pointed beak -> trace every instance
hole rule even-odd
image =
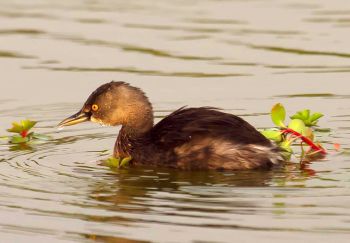
[[[84,122],[90,120],[90,114],[88,113],[86,113],[81,110],[77,113],[67,118],[60,122],[57,126],[60,127],[69,126]]]

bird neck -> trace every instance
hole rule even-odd
[[[150,129],[143,131],[145,130],[135,129],[134,127],[126,126],[122,126],[117,138],[114,151],[115,156],[121,158],[129,157],[133,157],[133,151],[136,151],[139,146],[143,146],[145,141],[149,138],[150,132],[149,134]],[[153,127],[153,122],[152,125]]]
[[[123,123],[122,124],[121,132],[123,132],[127,137],[132,138],[136,138],[142,136],[152,129],[154,122],[153,112],[152,108],[150,104],[142,104],[144,105],[140,108],[139,109],[136,105],[134,110],[129,110],[127,117]]]
[[[153,127],[154,120],[152,107],[149,102],[145,102],[140,106],[136,105],[130,106],[135,109],[128,109],[128,113],[126,118],[122,124],[122,128],[119,132],[115,146],[115,152],[116,157],[132,157],[132,152],[140,143],[142,146],[143,141],[147,139],[150,131]]]

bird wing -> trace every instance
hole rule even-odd
[[[178,146],[187,142],[194,138],[218,138],[240,144],[251,144],[270,145],[270,142],[253,127],[247,122],[241,118],[234,115],[222,112],[216,108],[210,107],[188,108],[182,107],[169,115],[155,125],[151,132],[152,139],[156,145],[165,147],[166,148]]]

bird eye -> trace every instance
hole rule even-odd
[[[93,111],[97,111],[99,108],[97,104],[93,104],[91,108]]]

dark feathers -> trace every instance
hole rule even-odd
[[[190,108],[182,107],[169,115],[155,125],[151,132],[152,140],[158,145],[168,147],[178,146],[196,137],[202,137],[219,138],[223,140],[230,141],[239,144],[254,144],[266,146],[271,146],[271,142],[262,135],[252,126],[241,118],[234,115],[222,112],[215,108],[210,107]]]

